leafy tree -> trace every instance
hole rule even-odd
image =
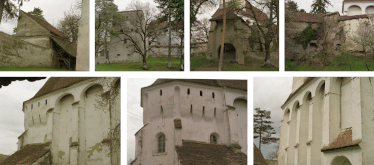
[[[288,10],[294,12],[298,12],[299,11],[297,2],[296,2],[292,0],[287,0],[289,1],[286,1],[285,5]]]
[[[219,5],[219,0],[191,0],[190,3],[190,22],[191,26],[194,26],[197,22],[198,20],[197,15],[200,14],[204,13],[213,7],[217,7],[215,6]]]
[[[22,6],[23,4],[23,2],[27,2],[30,0],[0,0],[0,25],[2,20],[2,19],[9,20],[14,20],[12,19],[18,18],[18,9],[15,3],[17,2],[19,6]]]
[[[328,6],[332,6],[331,1],[329,0],[314,0],[313,4],[311,5],[311,9],[312,7],[311,13],[322,13],[324,14],[328,12],[326,10]]]
[[[254,139],[260,138],[259,139],[259,148],[261,151],[261,144],[269,144],[277,142],[279,139],[280,138],[270,137],[273,135],[277,133],[275,132],[274,128],[270,125],[274,123],[273,122],[267,119],[271,119],[271,111],[262,110],[259,108],[255,108],[256,114],[254,114]]]
[[[76,43],[78,39],[79,20],[81,16],[80,15],[81,11],[80,13],[79,8],[74,9],[73,6],[71,9],[64,12],[64,17],[60,20],[58,21],[57,28],[59,30],[63,33],[69,38],[70,42],[72,42]]]
[[[28,13],[41,19],[45,20],[44,16],[43,15],[43,9],[42,11],[39,7],[35,8],[34,6],[34,10],[29,12]]]
[[[120,29],[118,26],[118,24],[125,22],[125,18],[118,13],[118,6],[114,4],[113,0],[95,0],[95,56],[97,59],[97,54],[102,51],[107,59],[107,63],[109,64],[109,58],[107,45],[109,41],[113,38],[118,36],[119,34]]]
[[[168,58],[168,68],[171,68],[171,32],[172,26],[180,27],[180,28],[184,29],[184,27],[182,26],[176,26],[179,24],[183,24],[184,20],[184,0],[155,0],[155,3],[158,3],[157,7],[161,12],[159,16],[158,16],[161,21],[165,21],[167,20],[169,24],[169,39]]]

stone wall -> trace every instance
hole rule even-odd
[[[164,57],[164,58],[168,57],[168,46],[153,46],[152,51],[148,53],[148,57]],[[173,57],[177,57],[177,58],[181,56],[180,53],[179,47],[175,46],[172,46],[171,51],[171,56]],[[184,51],[183,47],[182,50],[183,51]]]
[[[4,33],[0,31],[0,66],[26,67],[28,66],[47,67],[51,67],[52,61],[52,49],[39,46],[23,41],[12,36]]]

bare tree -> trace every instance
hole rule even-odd
[[[147,45],[151,45],[156,39],[158,34],[163,30],[162,26],[157,25],[159,24],[155,20],[156,12],[156,8],[152,7],[149,2],[144,3],[137,0],[131,2],[127,8],[127,10],[133,11],[134,13],[128,15],[125,23],[119,22],[117,24],[120,29],[120,34],[119,32],[118,38],[122,41],[130,41],[130,46],[132,51],[141,55],[143,60],[143,71],[148,69],[146,61],[147,55],[151,51],[152,47]]]
[[[277,160],[278,157],[279,143],[275,144],[277,145],[273,145],[273,147],[275,150],[268,153],[268,156],[267,154],[266,159],[271,160]]]
[[[191,38],[192,42],[207,42],[208,40],[209,33],[210,27],[210,23],[209,18],[203,18],[199,20],[198,21],[195,26],[192,26],[191,29],[192,36]]]
[[[194,26],[197,21],[198,20],[197,15],[204,13],[205,13],[214,7],[218,5],[219,5],[219,0],[191,0],[190,5],[190,22],[191,26]]]
[[[374,49],[374,14],[368,14],[368,20],[364,20],[360,21],[358,28],[351,37],[354,42],[362,46],[364,51],[365,57],[365,64],[367,68],[368,71],[371,71],[370,70],[367,64],[367,55],[368,51],[371,51],[371,53]]]
[[[265,50],[266,53],[265,58],[265,63],[262,67],[268,68],[275,67],[271,64],[270,57],[271,59],[270,52],[270,46],[272,42],[277,40],[278,36],[279,26],[278,28],[279,16],[279,1],[277,0],[246,0],[248,4],[245,8],[251,12],[251,16],[250,16],[254,21],[260,33],[260,36],[264,42]],[[260,18],[260,14],[258,13],[261,11],[268,11],[268,18],[266,19]],[[261,9],[260,10],[255,7],[256,6],[261,7]],[[258,41],[262,42],[261,40]]]
[[[71,7],[70,9],[64,12],[64,17],[58,21],[57,28],[59,30],[63,33],[69,38],[70,42],[72,42],[76,43],[78,39],[78,34],[79,24],[78,22],[81,16],[80,17],[81,10],[80,12],[80,8],[75,7]],[[79,5],[74,5],[77,6]]]

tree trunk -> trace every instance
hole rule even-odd
[[[5,4],[5,0],[0,0],[0,25],[1,23],[1,22],[3,15],[4,8]]]
[[[169,26],[169,30],[168,28],[169,32],[169,41],[168,56],[168,67],[170,70],[171,66],[171,13],[170,8],[169,9],[168,7],[169,12],[168,16]],[[169,1],[169,7],[170,7],[170,0]]]
[[[184,67],[183,62],[184,58],[183,51],[183,41],[184,37],[182,35],[181,39],[179,51],[180,51],[181,58],[180,59],[180,63],[181,71],[184,71]]]
[[[218,71],[221,71],[222,69],[223,62],[224,50],[224,39],[225,35],[226,19],[226,7],[225,0],[223,0],[223,23],[222,38],[221,45],[220,56],[218,68]]]
[[[265,57],[265,64],[261,67],[265,68],[269,68],[276,67],[272,65],[270,59],[271,58],[270,53],[270,43],[269,41],[265,41],[265,54],[266,52]]]
[[[143,70],[148,70],[146,62],[146,58],[147,57],[143,56]]]

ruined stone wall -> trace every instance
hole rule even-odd
[[[246,51],[248,52],[244,52],[245,58],[244,63],[245,65],[254,66],[262,66],[264,62],[265,56],[266,55],[265,52],[258,52]],[[278,66],[279,66],[279,52],[271,52],[270,55],[270,60],[273,65]]]
[[[26,42],[16,38],[10,35],[0,32],[0,66],[26,67],[28,66],[47,67],[51,67],[52,61],[52,49],[43,47]]]
[[[359,25],[364,22],[370,20],[367,18],[356,18],[358,19],[353,19],[341,21],[339,21],[339,26],[342,30],[343,28],[342,38],[345,42],[345,51],[358,52],[364,51],[364,49],[361,45],[357,44],[354,40],[354,36],[355,36]]]

